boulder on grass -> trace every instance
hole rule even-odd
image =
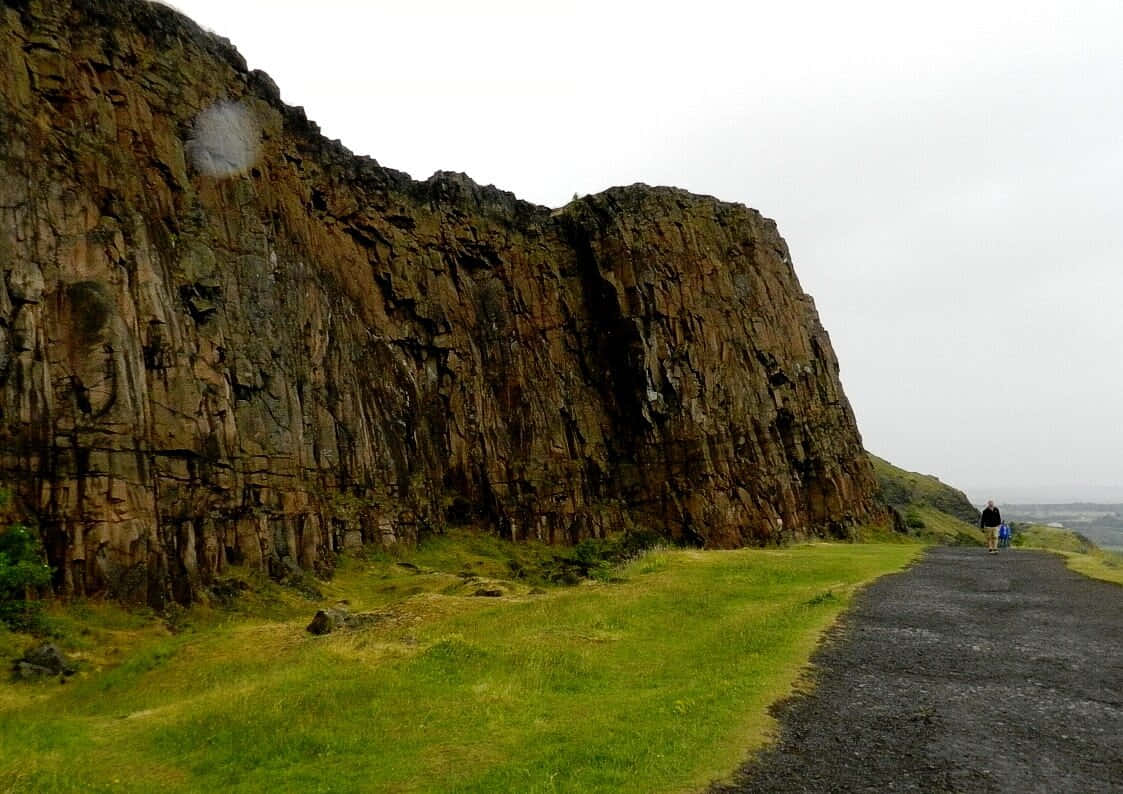
[[[54,643],[45,643],[28,651],[14,663],[14,671],[18,677],[27,679],[45,676],[68,676],[73,674],[75,670],[60,649]]]
[[[323,635],[345,626],[348,620],[348,613],[341,609],[322,609],[317,611],[311,622],[305,629],[309,632],[316,635]]]
[[[311,622],[305,629],[315,635],[324,635],[340,629],[356,629],[372,625],[386,619],[386,614],[374,612],[351,613],[346,608],[338,607],[318,610]]]

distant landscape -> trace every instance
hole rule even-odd
[[[1084,536],[1102,548],[1113,551],[1123,551],[1123,503],[1105,504],[1079,502],[1064,504],[1010,504],[1001,506],[1004,517],[1011,521],[1059,526]]]

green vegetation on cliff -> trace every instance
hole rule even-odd
[[[941,544],[982,544],[984,539],[978,527],[979,513],[962,492],[943,483],[934,476],[907,471],[895,466],[873,454],[869,454],[878,482],[883,500],[900,514],[909,533],[922,539]]]
[[[48,587],[50,579],[50,570],[43,560],[42,546],[36,534],[29,528],[16,524],[0,530],[0,622],[15,628],[31,627],[37,620],[39,601],[28,599],[28,593]]]
[[[935,476],[908,471],[895,466],[871,453],[869,457],[873,465],[883,497],[892,506],[900,510],[915,505],[927,505],[969,524],[978,524],[979,512],[971,503],[964,493],[942,482]]]
[[[35,530],[17,522],[9,523],[2,519],[10,512],[10,494],[6,488],[0,488],[0,626],[6,625],[16,629],[28,629],[37,626],[40,602],[29,597],[48,587],[50,582],[50,568],[46,564],[42,545]]]
[[[314,603],[292,589],[261,581],[227,607],[184,611],[168,623],[103,605],[80,603],[51,615],[83,670],[68,683],[0,684],[0,777],[14,791],[458,791],[648,792],[694,790],[729,773],[772,729],[768,706],[791,691],[821,634],[864,582],[907,565],[923,547],[916,544],[808,544],[783,549],[726,551],[650,550],[602,579],[573,587],[537,586],[511,572],[547,569],[553,551],[528,544],[515,565],[495,540],[466,536],[430,540],[410,559],[347,559]],[[303,630],[314,609],[344,599],[381,617],[370,627],[315,638]],[[476,597],[481,590],[499,590],[504,597]]]

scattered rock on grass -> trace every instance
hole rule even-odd
[[[73,674],[75,670],[58,647],[52,643],[45,643],[26,652],[23,657],[14,663],[13,670],[17,677],[25,679],[31,679],[46,676],[68,676]]]
[[[316,635],[321,635],[331,633],[332,631],[345,625],[346,617],[347,613],[343,610],[335,609],[321,609],[316,612],[311,622],[306,628],[307,631]]]
[[[324,635],[339,629],[355,629],[374,624],[384,619],[385,615],[373,612],[359,613],[352,613],[338,604],[335,608],[331,608],[318,610],[306,630],[315,635]]]

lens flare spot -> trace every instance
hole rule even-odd
[[[195,120],[191,137],[186,144],[187,153],[194,167],[203,174],[220,178],[235,176],[246,172],[257,161],[260,151],[261,131],[251,112],[241,103],[220,101],[200,113]]]

